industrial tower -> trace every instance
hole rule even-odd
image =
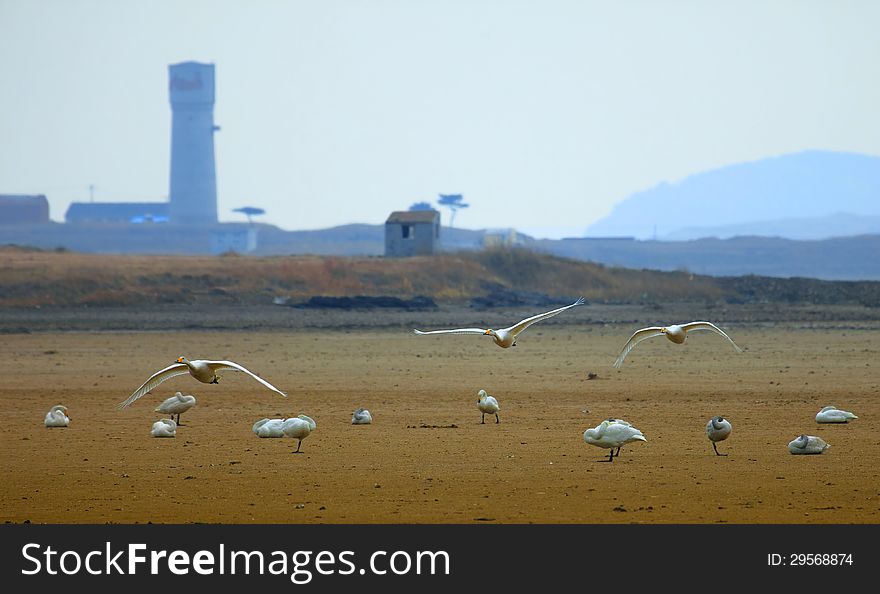
[[[169,65],[169,93],[172,113],[171,165],[170,176],[169,217],[171,223],[192,225],[217,223],[216,176],[213,135],[220,127],[214,126],[213,109],[215,96],[214,65],[195,62],[184,62]]]

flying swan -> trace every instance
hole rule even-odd
[[[678,325],[672,325],[665,327],[649,327],[641,329],[635,332],[624,346],[614,363],[614,367],[620,368],[625,358],[636,345],[644,340],[658,336],[665,335],[672,343],[682,344],[686,341],[688,331],[712,331],[726,338],[732,345],[736,352],[742,352],[741,348],[724,332],[712,323],[704,321],[699,321]]]
[[[584,304],[585,300],[582,296],[573,304],[527,318],[510,327],[497,330],[490,329],[470,328],[428,331],[413,330],[416,335],[451,334],[467,334],[490,335],[498,346],[505,348],[516,346],[517,336],[532,324],[556,315],[570,308]]]
[[[179,357],[175,363],[155,373],[148,379],[124,401],[116,407],[120,409],[127,407],[135,401],[149,392],[163,382],[173,377],[188,373],[194,378],[203,383],[214,384],[219,383],[220,377],[216,372],[228,370],[246,373],[269,389],[285,397],[288,396],[269,383],[240,365],[231,361],[189,360],[184,357]]]

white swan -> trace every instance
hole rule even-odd
[[[583,433],[583,438],[586,443],[602,448],[609,448],[610,450],[608,461],[613,463],[614,453],[614,448],[618,448],[618,453],[621,446],[634,441],[647,441],[642,432],[631,425],[605,420],[595,428],[588,429]]]
[[[161,403],[154,411],[167,414],[178,414],[176,424],[181,426],[180,419],[180,414],[187,411],[196,404],[196,398],[192,395],[184,395],[178,391],[174,396],[170,397]]]
[[[370,411],[364,408],[359,408],[354,411],[352,418],[352,424],[372,424],[372,417]]]
[[[816,416],[816,423],[846,423],[852,419],[858,419],[858,416],[850,412],[846,411],[840,410],[833,406],[826,406],[819,411]]]
[[[285,436],[295,438],[299,440],[297,448],[293,453],[300,453],[300,449],[302,440],[309,436],[311,432],[316,429],[316,424],[313,419],[301,413],[298,417],[286,419],[282,425],[282,429]]]
[[[797,438],[791,441],[787,446],[791,454],[821,454],[831,446],[819,437],[802,434]]]
[[[510,327],[498,330],[474,328],[467,328],[447,330],[423,331],[417,329],[413,330],[416,335],[450,334],[467,334],[490,335],[498,346],[505,348],[516,346],[517,336],[532,324],[556,315],[570,308],[584,304],[584,299],[582,296],[573,304],[527,318]]]
[[[177,425],[173,419],[162,419],[153,423],[151,430],[151,435],[154,437],[175,437]]]
[[[44,423],[46,427],[68,427],[70,420],[67,407],[60,405],[56,405],[45,415]]]
[[[665,327],[649,327],[638,330],[632,335],[621,351],[614,363],[614,367],[619,368],[630,351],[641,341],[654,337],[664,335],[673,343],[682,344],[686,341],[688,331],[712,331],[726,338],[732,345],[736,352],[742,352],[741,348],[725,333],[712,323],[703,321],[677,325],[672,325]]]
[[[500,422],[498,415],[500,408],[499,404],[496,398],[487,394],[485,390],[481,389],[478,393],[477,407],[481,414],[481,424],[485,424],[485,414],[494,414],[496,419],[496,424]]]
[[[216,372],[228,370],[246,373],[271,390],[285,397],[288,396],[269,383],[240,365],[231,361],[189,360],[184,357],[179,357],[175,363],[155,373],[148,379],[124,401],[116,407],[120,409],[125,408],[136,400],[149,392],[163,382],[173,377],[189,373],[193,377],[203,383],[215,384],[219,383],[220,377]]]
[[[732,430],[732,426],[730,422],[721,416],[715,416],[709,420],[706,426],[706,434],[709,440],[711,441],[716,454],[720,456],[725,456],[728,454],[722,454],[718,452],[716,444],[717,442],[722,441],[728,438]]]
[[[280,438],[284,436],[283,427],[284,419],[271,419],[265,418],[258,421],[253,425],[253,431],[259,438]]]

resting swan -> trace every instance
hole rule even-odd
[[[282,425],[282,430],[285,436],[295,438],[299,440],[297,448],[293,453],[301,453],[300,450],[302,440],[309,436],[311,432],[316,429],[316,424],[313,419],[301,413],[298,417],[286,419]]]
[[[793,454],[821,454],[831,446],[819,437],[802,434],[797,438],[788,444],[789,451]]]
[[[352,424],[372,424],[372,417],[370,411],[364,408],[359,408],[354,411],[352,418]]]
[[[45,415],[44,423],[46,427],[68,427],[70,420],[67,407],[60,405],[56,405]]]
[[[722,454],[718,452],[716,442],[722,441],[728,438],[732,430],[732,426],[729,421],[721,416],[716,416],[709,420],[706,426],[706,433],[708,438],[712,443],[716,455],[721,456],[725,456],[728,454]]]
[[[180,414],[187,411],[196,404],[196,398],[192,395],[184,395],[178,391],[175,395],[167,399],[154,409],[155,412],[170,414],[177,414],[177,426],[181,425],[180,420]]]
[[[846,411],[840,410],[833,406],[826,406],[817,413],[816,418],[816,423],[846,423],[852,419],[858,419],[858,416],[850,412]]]
[[[613,463],[614,453],[614,447],[619,448],[627,443],[638,441],[647,441],[641,431],[630,425],[605,420],[601,423],[596,428],[588,429],[583,433],[583,438],[586,443],[602,448],[609,448],[610,450],[608,461]]]
[[[271,419],[265,418],[258,421],[253,425],[253,431],[259,438],[280,438],[284,436],[282,425],[283,425],[284,419]]]
[[[162,419],[157,421],[152,425],[151,434],[154,437],[175,437],[177,425],[173,419]]]
[[[498,414],[500,407],[496,398],[487,394],[485,390],[481,389],[478,393],[477,407],[481,414],[481,424],[485,424],[485,414],[494,414],[496,419],[496,424],[500,422]]]

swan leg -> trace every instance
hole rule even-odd
[[[177,418],[177,424],[178,426],[182,426],[182,424],[180,420],[180,417],[181,413],[178,413]]]
[[[481,424],[485,424],[485,419],[484,421],[485,413],[481,413]]]
[[[497,413],[495,413],[496,420],[496,424],[500,423],[500,420]]]
[[[302,441],[301,438],[298,443],[297,449],[292,453],[301,453],[300,450],[301,445]]]
[[[609,456],[610,457],[606,460],[603,461],[613,462],[614,453],[614,449],[612,447],[610,450]]]
[[[219,384],[219,377],[215,375],[211,382],[209,383],[214,384]]]
[[[620,445],[617,449],[617,451],[615,455],[618,457],[619,457],[620,451]]]
[[[714,441],[713,443],[713,447],[715,451],[716,455],[721,456],[725,456],[728,454],[722,454],[718,452],[716,443]]]

